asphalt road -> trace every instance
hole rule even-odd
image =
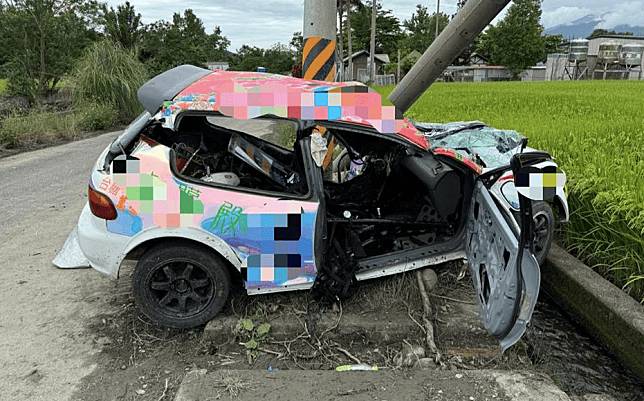
[[[50,263],[75,224],[86,199],[86,191],[90,170],[100,152],[118,133],[111,133],[77,142],[0,159],[0,324],[0,400],[68,400],[81,379],[93,370],[91,356],[101,349],[87,333],[87,324],[99,314],[107,311],[106,295],[115,288],[115,284],[92,270],[58,270]]]

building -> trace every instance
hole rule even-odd
[[[622,46],[627,45],[640,45],[644,46],[644,36],[620,35],[616,35],[606,34],[588,39],[588,51],[586,61],[579,64],[577,74],[571,72],[574,68],[569,61],[569,57],[567,50],[569,47],[569,43],[564,44],[562,53],[548,55],[546,66],[546,80],[570,80],[576,75],[581,77],[577,79],[604,79],[604,75],[603,71],[605,66],[598,65],[598,58],[601,45],[609,43]],[[617,65],[611,70],[606,73],[606,78],[611,79],[628,79],[633,80],[644,79],[644,58],[643,56],[640,66],[631,66],[629,70],[624,66]]]
[[[369,66],[370,56],[369,52],[365,50],[354,53],[351,57],[353,61],[353,74],[349,73],[347,67],[348,65],[349,57],[346,57],[343,61],[348,75],[345,80],[348,81],[353,81],[368,82],[370,78]],[[390,57],[386,54],[375,54],[374,58],[376,66],[376,75],[385,75],[385,66],[390,63]]]
[[[546,64],[540,63],[535,66],[529,68],[524,71],[520,75],[522,81],[545,81],[546,77]]]
[[[506,67],[502,66],[481,63],[465,66],[449,66],[444,73],[443,81],[452,82],[480,82],[503,81],[509,81],[513,79],[513,75]],[[540,64],[527,69],[518,76],[523,81],[544,81],[546,76],[546,65]]]
[[[512,79],[512,74],[506,67],[493,65],[479,64],[478,65],[460,66],[449,66],[444,73],[444,80],[452,82],[476,82],[499,81],[507,81]]]
[[[230,66],[229,62],[221,61],[215,61],[211,62],[207,62],[206,65],[207,69],[208,69],[212,71],[222,70],[226,71],[229,70]]]
[[[644,36],[620,35],[601,35],[590,39],[589,38],[588,60],[588,69],[592,72],[602,67],[597,65],[600,45],[607,42],[623,45],[635,44],[640,45],[644,45]],[[644,69],[644,57],[642,57],[639,68],[633,69],[624,76],[627,73],[614,73],[608,78],[639,80],[644,79],[644,75],[642,72]],[[602,79],[602,74],[593,74],[595,79]]]

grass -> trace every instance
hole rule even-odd
[[[76,105],[83,105],[89,103],[108,105],[116,109],[122,122],[127,122],[142,111],[141,106],[137,98],[137,90],[148,80],[147,71],[134,52],[123,48],[119,45],[108,40],[95,43],[89,47],[77,62],[67,82],[72,90],[74,100]]]
[[[480,120],[497,128],[517,130],[529,138],[531,146],[549,151],[568,175],[568,189],[572,214],[570,223],[565,226],[562,239],[566,247],[640,302],[644,301],[644,82],[620,81],[585,81],[581,82],[515,82],[470,84],[436,84],[420,98],[407,115],[415,120],[439,122],[473,120]],[[392,88],[386,87],[378,89],[386,96]]]
[[[7,88],[7,80],[5,79],[0,79],[0,95],[3,95],[5,92]]]
[[[117,125],[117,111],[110,106],[93,104],[89,104],[73,111],[63,112],[33,111],[25,115],[14,115],[0,120],[0,148],[22,148],[27,149],[44,145],[55,144],[83,137],[83,133],[111,128]]]
[[[72,113],[61,113],[41,112],[39,113],[34,113],[24,116],[14,116],[6,118],[0,122],[0,145],[9,148],[28,148],[40,145],[75,139],[79,136],[80,130],[78,127],[76,116]]]

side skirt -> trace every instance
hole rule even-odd
[[[464,249],[458,249],[445,253],[439,253],[412,261],[404,261],[384,268],[380,267],[374,267],[359,271],[356,275],[357,281],[362,281],[401,273],[411,271],[429,266],[441,264],[446,262],[465,258],[465,253]]]

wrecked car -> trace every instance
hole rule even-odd
[[[117,279],[123,260],[136,259],[132,288],[138,308],[158,325],[186,329],[204,324],[222,311],[234,280],[241,281],[249,295],[308,289],[331,299],[346,297],[357,282],[467,258],[485,326],[505,350],[521,338],[531,317],[540,285],[539,265],[534,255],[537,243],[547,253],[556,215],[566,221],[568,213],[562,178],[550,156],[527,148],[525,139],[515,133],[495,130],[480,123],[420,124],[397,118],[393,107],[382,105],[380,95],[362,84],[317,82],[263,73],[212,71],[185,65],[156,76],[139,90],[139,99],[145,110],[99,157],[91,173],[87,203],[77,224],[53,263],[60,268],[90,267]],[[545,229],[546,237],[535,236],[533,227]],[[538,217],[544,215],[546,226],[540,226]]]

